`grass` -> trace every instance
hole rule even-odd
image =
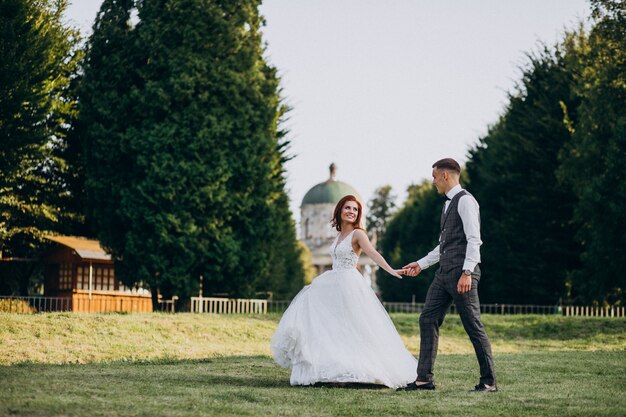
[[[82,365],[65,365],[25,364],[9,367],[0,367],[0,380],[4,381],[0,390],[0,415],[29,416],[239,416],[273,415],[288,416],[472,416],[622,416],[626,405],[623,394],[625,369],[623,352],[546,352],[505,354],[495,355],[499,373],[500,392],[486,395],[466,392],[477,376],[475,360],[471,355],[446,355],[439,358],[437,374],[440,388],[434,392],[400,393],[386,389],[344,389],[289,387],[289,372],[274,365],[268,357],[242,356],[209,359],[202,361],[168,360],[128,363],[119,362]]]
[[[626,349],[626,320],[613,318],[548,316],[542,315],[514,315],[510,316],[482,315],[483,321],[493,345],[494,352],[499,353],[576,350],[594,351],[599,350],[612,350],[617,351]],[[440,331],[440,353],[473,353],[473,349],[463,328],[458,315],[448,315]],[[392,317],[409,350],[413,352],[419,352],[419,328],[417,316],[410,314],[397,314]]]
[[[0,416],[221,416],[234,415],[321,416],[474,416],[622,416],[626,407],[623,391],[626,384],[626,320],[620,319],[541,316],[484,316],[485,325],[492,339],[500,389],[499,393],[482,395],[466,392],[478,381],[475,355],[455,352],[470,352],[471,346],[456,316],[448,316],[440,333],[444,350],[437,360],[436,375],[438,389],[434,392],[400,393],[388,389],[362,388],[309,388],[289,386],[289,370],[277,367],[268,355],[268,341],[280,316],[215,316],[186,314],[118,315],[45,314],[39,315],[0,315]],[[418,340],[417,315],[396,313],[393,318],[409,349],[416,354]]]
[[[163,359],[199,359],[228,356],[269,356],[269,340],[280,317],[276,314],[261,316],[215,316],[188,314],[79,314],[69,313],[22,315],[0,313],[0,364],[15,364],[23,362],[62,364],[71,363],[81,364],[105,361],[129,361]],[[492,342],[495,353],[577,350],[624,350],[626,346],[626,320],[613,318],[594,318],[528,315],[510,316],[484,315],[483,320]],[[457,315],[449,315],[442,326],[439,350],[440,354],[457,353],[473,354],[473,350]],[[392,316],[407,348],[416,355],[419,350],[418,315],[397,313]]]
[[[276,326],[277,316],[215,316],[187,314],[87,314],[59,313],[55,314],[19,315],[0,314],[0,364],[12,364],[27,362],[60,364],[75,363],[80,364],[107,361],[131,361],[158,359],[192,359],[236,355],[269,355],[268,341]]]

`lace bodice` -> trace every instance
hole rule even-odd
[[[356,229],[347,235],[344,239],[339,242],[339,235],[334,241],[330,248],[331,257],[333,261],[332,270],[338,270],[353,269],[357,267],[358,257],[352,248],[352,236]]]

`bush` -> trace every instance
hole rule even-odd
[[[38,311],[28,303],[28,301],[21,299],[0,299],[0,312],[9,313],[35,313]]]

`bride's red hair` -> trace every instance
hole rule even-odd
[[[338,231],[341,231],[341,213],[342,209],[346,202],[353,201],[357,203],[358,209],[358,213],[356,218],[353,224],[355,228],[362,229],[361,224],[362,210],[362,206],[359,200],[353,195],[346,195],[340,199],[336,206],[334,210],[333,217],[331,221],[331,225]]]

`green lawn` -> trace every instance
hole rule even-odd
[[[500,392],[491,394],[479,394],[466,392],[477,382],[477,365],[473,354],[441,353],[436,366],[437,391],[408,393],[376,388],[309,388],[289,386],[289,371],[276,366],[267,354],[268,339],[276,325],[279,316],[232,317],[184,314],[170,315],[88,315],[68,314],[0,315],[0,416],[208,416],[235,415],[322,416],[584,416],[624,416],[626,408],[626,320],[616,319],[533,316],[483,316],[493,341]],[[448,316],[441,332],[441,339],[465,352],[469,344],[456,316]],[[399,314],[392,316],[411,351],[417,332],[417,315]]]

